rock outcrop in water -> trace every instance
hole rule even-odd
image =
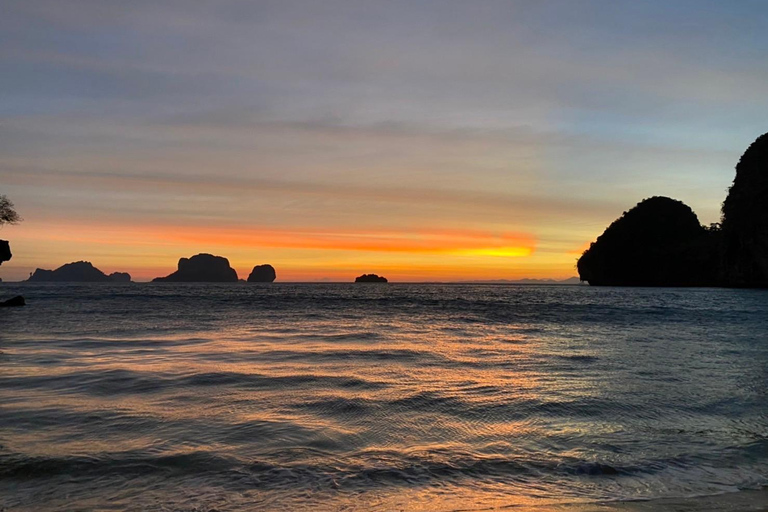
[[[0,240],[0,266],[3,262],[11,260],[12,254],[10,248],[9,242],[5,240]]]
[[[389,281],[385,277],[374,274],[363,274],[365,275],[358,276],[355,280],[356,283],[386,283]]]
[[[685,203],[665,197],[653,197],[643,201],[614,221],[580,258],[577,265],[581,279],[593,285],[628,286],[699,286],[716,284],[717,258],[712,246],[710,233],[701,225],[695,213]]]
[[[643,201],[609,226],[581,257],[577,265],[581,279],[595,285],[638,286],[699,286],[768,287],[768,134],[764,134],[751,144],[736,166],[736,176],[722,208],[722,225],[705,228],[701,226],[694,212],[682,202],[662,197],[654,197]]]
[[[276,273],[274,267],[268,264],[254,266],[252,271],[247,280],[249,282],[260,282],[264,283],[269,282],[269,283],[273,282],[276,278]]]
[[[723,278],[728,285],[739,287],[768,287],[768,132],[754,141],[742,156],[736,167],[736,175],[722,208],[723,262]]]
[[[125,273],[116,273],[111,275],[107,275],[87,261],[79,261],[66,264],[54,270],[36,269],[27,281],[32,282],[130,282],[131,278],[129,274]]]
[[[238,277],[236,272],[230,265],[228,259],[220,256],[216,256],[209,254],[199,254],[188,258],[181,258],[178,263],[178,270],[166,277],[155,278],[153,282],[238,282]]]
[[[11,307],[18,307],[25,306],[26,302],[23,296],[17,296],[12,298],[5,301],[0,302],[0,308]]]

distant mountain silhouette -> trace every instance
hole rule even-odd
[[[230,267],[228,259],[220,256],[216,256],[209,254],[200,254],[187,258],[181,258],[178,263],[178,270],[175,272],[165,277],[154,278],[153,282],[238,282],[238,277],[236,271]]]
[[[722,208],[723,260],[723,276],[728,285],[742,287],[768,287],[768,134],[764,134],[754,141],[742,156],[736,167],[736,175]]]
[[[116,273],[109,276],[85,260],[66,264],[54,270],[37,269],[28,280],[30,282],[123,282],[130,282],[131,278],[129,274],[123,273]],[[116,278],[112,276],[121,276]]]
[[[504,279],[486,280],[477,280],[459,281],[459,283],[476,284],[508,284],[553,285],[579,285],[583,283],[579,277],[572,277],[563,280],[559,280],[547,278],[541,279],[524,278],[515,280]]]
[[[386,283],[389,281],[385,277],[381,277],[375,274],[363,274],[365,275],[358,276],[355,280],[356,283]]]
[[[12,258],[12,254],[10,248],[9,242],[4,240],[0,240],[0,266],[3,262],[8,261]]]
[[[249,282],[273,282],[276,278],[276,274],[275,270],[272,266],[268,264],[254,266],[252,271],[247,280]]]
[[[701,226],[694,212],[685,203],[664,197],[653,197],[643,201],[612,223],[579,259],[577,265],[581,279],[593,285],[637,286],[701,286],[768,287],[768,134],[764,134],[751,144],[736,166],[736,176],[722,207],[722,224],[706,228]]]

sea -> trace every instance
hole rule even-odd
[[[724,289],[670,289],[470,284],[148,284],[1,284],[0,298],[25,295],[27,307],[0,309],[0,511],[286,511],[495,510],[641,503],[660,511],[664,503],[729,503],[749,495],[744,511],[768,505],[768,291]]]

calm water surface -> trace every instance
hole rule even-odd
[[[554,286],[431,285],[177,285],[16,285],[0,284],[3,298],[20,292],[29,298],[27,308],[0,310],[0,510],[449,510],[518,505],[697,496],[761,488],[768,484],[768,292],[744,290],[621,289]]]

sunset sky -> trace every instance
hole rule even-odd
[[[0,192],[12,200],[25,221],[0,231],[11,243],[15,258],[0,268],[3,280],[24,280],[36,267],[55,268],[70,261],[89,260],[105,272],[128,271],[139,281],[172,273],[179,258],[203,252],[226,256],[243,279],[255,264],[272,263],[280,281],[351,280],[360,273],[375,272],[400,281],[541,278],[565,278],[575,275],[575,259],[615,218],[645,197],[664,194],[688,203],[706,224],[716,221],[740,154],[768,128],[768,1],[532,1],[393,1],[5,0],[0,11]]]

